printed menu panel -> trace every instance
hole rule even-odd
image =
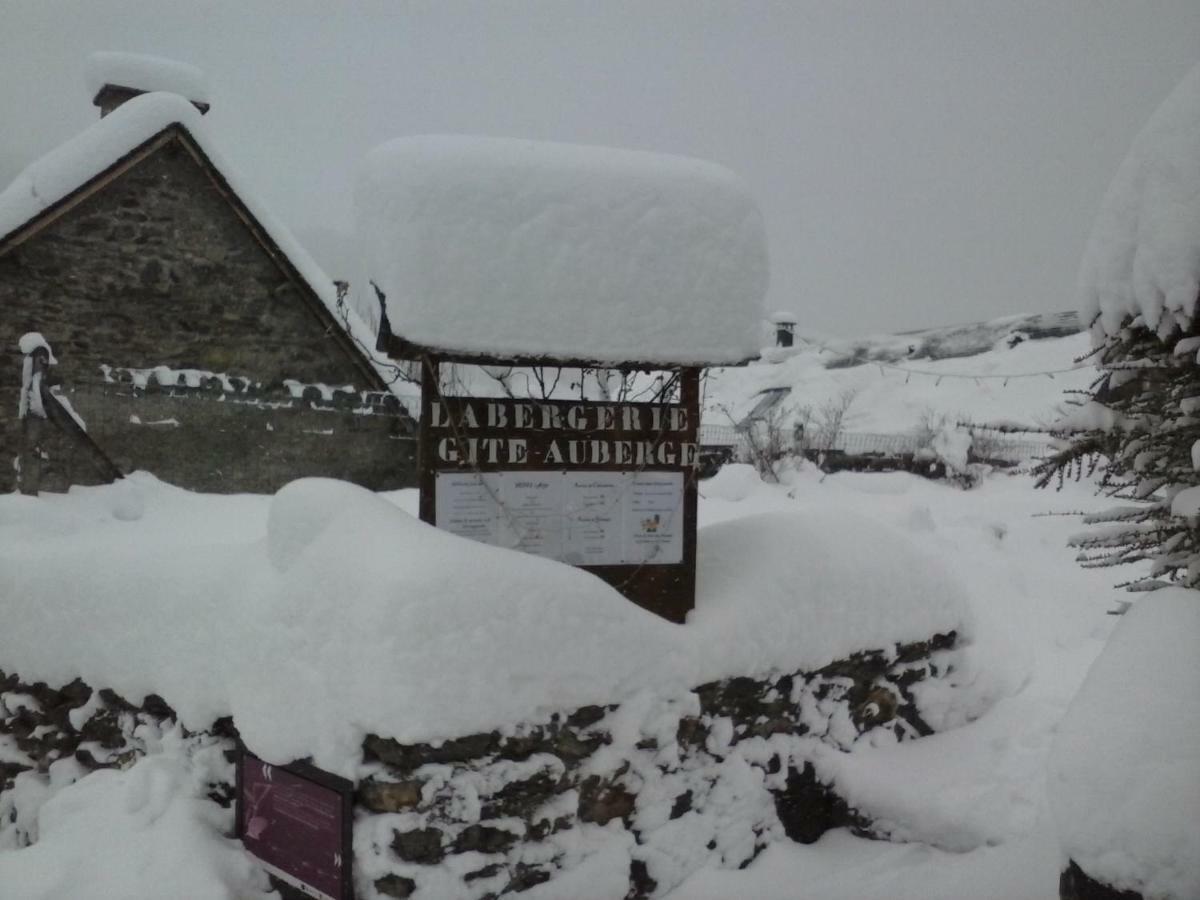
[[[491,544],[498,543],[501,514],[499,473],[448,473],[438,472],[436,479],[435,502],[435,522],[438,527],[463,537]]]
[[[519,550],[581,566],[634,564],[665,565],[683,562],[683,472],[537,471],[524,470],[481,473],[437,473],[434,519],[436,526],[473,540]]]
[[[560,559],[562,554],[563,522],[562,490],[563,480],[560,472],[534,472],[522,473],[503,473],[500,486],[500,545],[553,559]]]
[[[659,473],[643,472],[633,476],[626,503],[625,556],[627,562],[668,564],[682,562],[683,500],[682,473],[674,472]]]
[[[624,499],[632,479],[628,473],[610,472],[570,472],[564,476],[564,511],[566,530],[562,560],[573,565],[610,565],[623,563]]]

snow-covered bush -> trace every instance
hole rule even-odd
[[[1101,491],[1126,503],[1086,518],[1087,524],[1100,526],[1074,539],[1084,566],[1107,566],[1149,560],[1152,568],[1128,582],[1135,589],[1150,589],[1170,583],[1200,586],[1200,325],[1195,316],[1200,293],[1200,69],[1195,68],[1147,123],[1113,182],[1086,251],[1080,277],[1084,320],[1090,323],[1096,363],[1100,371],[1085,401],[1058,425],[1070,443],[1039,467],[1039,486],[1094,469],[1102,458]]]
[[[983,468],[971,462],[974,445],[974,431],[959,427],[956,418],[927,407],[923,412],[914,431],[917,443],[916,458],[941,463],[944,468],[946,477],[954,480],[967,487],[975,484]]]

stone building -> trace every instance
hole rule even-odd
[[[52,489],[107,480],[96,451],[125,473],[141,468],[185,488],[217,492],[270,491],[297,477],[314,474],[342,478],[379,490],[412,483],[412,421],[392,389],[398,371],[372,350],[374,337],[352,311],[343,306],[337,288],[237,179],[204,131],[205,98],[142,92],[134,85],[104,83],[94,94],[103,118],[32,165],[0,197],[0,489]],[[18,342],[31,331],[43,335],[58,362],[47,373],[57,396],[78,414],[87,437],[40,422],[36,440],[18,416],[24,358]]]

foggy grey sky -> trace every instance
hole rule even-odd
[[[310,2],[306,0],[139,2],[135,0],[0,0],[0,182],[97,118],[82,79],[84,58],[95,49],[153,53],[197,64],[208,74],[213,103],[208,126],[232,164],[333,275],[347,277],[353,170],[367,149],[391,137],[432,132],[460,132],[601,144],[689,155],[719,161],[747,178],[766,217],[773,270],[768,307],[796,311],[804,329],[849,334],[947,324],[1020,312],[1074,308],[1074,278],[1093,215],[1133,136],[1161,99],[1200,57],[1200,4],[1196,0],[993,2],[665,2]]]

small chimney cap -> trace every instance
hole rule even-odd
[[[96,52],[87,58],[85,71],[88,87],[93,96],[93,103],[106,111],[139,94],[154,92],[167,92],[179,95],[193,103],[203,115],[210,107],[208,89],[204,73],[198,67],[165,58],[132,53]]]
[[[770,316],[769,320],[772,324],[779,325],[794,325],[799,321],[796,315],[787,311],[777,311]]]

